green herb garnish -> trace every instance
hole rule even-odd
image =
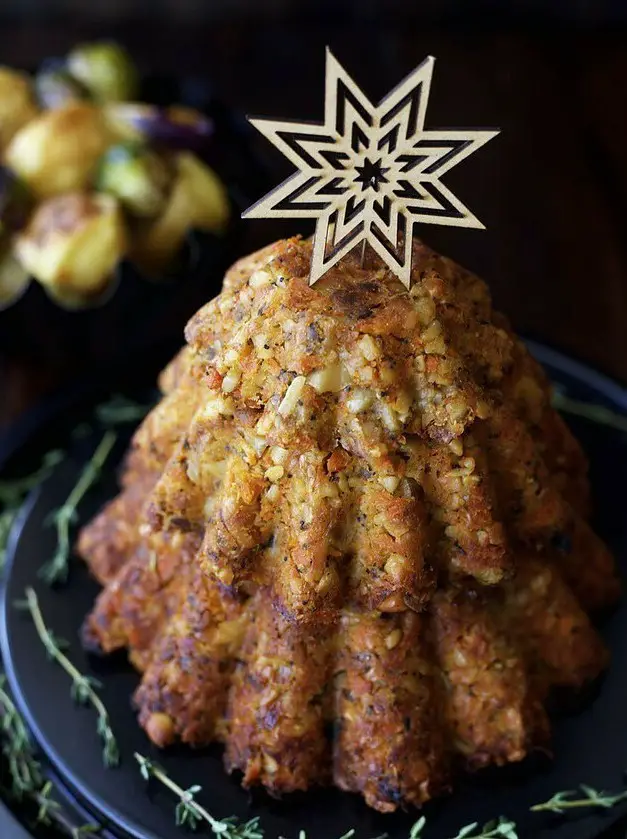
[[[77,824],[72,817],[66,814],[60,802],[53,797],[55,790],[53,781],[47,781],[43,788],[33,796],[34,803],[38,806],[36,817],[37,823],[52,825],[59,831],[75,839],[81,839],[86,836],[100,833],[101,825],[95,823]]]
[[[153,404],[141,404],[122,395],[114,395],[111,399],[97,406],[95,411],[97,419],[105,426],[114,426],[126,424],[135,423],[143,419],[146,415],[154,406]]]
[[[8,541],[11,529],[29,492],[47,478],[54,467],[63,457],[63,452],[55,450],[45,454],[42,464],[36,472],[21,478],[8,481],[0,481],[0,574],[6,565]]]
[[[51,815],[54,811],[58,811],[60,807],[59,803],[50,796],[53,790],[53,785],[51,781],[47,781],[37,795],[38,808],[37,817],[37,822],[45,824],[49,824],[51,820]]]
[[[260,827],[258,816],[241,825],[233,816],[220,820],[215,818],[195,800],[195,796],[201,791],[201,787],[197,785],[184,789],[174,782],[158,764],[135,752],[135,758],[139,765],[142,777],[147,781],[151,778],[155,778],[179,798],[179,802],[176,806],[175,813],[176,824],[180,826],[186,825],[194,831],[202,821],[208,824],[214,834],[222,839],[263,839],[265,831]]]
[[[141,775],[147,782],[152,778],[157,780],[178,797],[179,801],[175,808],[175,819],[178,826],[185,825],[194,831],[203,822],[209,825],[214,835],[226,839],[264,839],[265,833],[257,816],[242,824],[234,816],[219,820],[214,817],[195,800],[195,796],[203,790],[197,785],[184,789],[169,777],[166,771],[156,763],[142,755],[135,753],[135,758],[139,765]],[[414,823],[407,839],[420,839],[427,819],[423,816]],[[488,835],[478,835],[475,839],[498,839],[517,839],[516,834],[495,833]],[[354,839],[356,832],[352,829],[337,839]],[[307,839],[306,831],[300,830],[297,839]],[[383,834],[375,839],[387,839],[387,834]],[[470,826],[473,830],[475,825]]]
[[[419,839],[422,835],[422,833],[426,825],[426,818],[422,815],[414,824],[410,830],[409,839]]]
[[[622,432],[627,433],[627,417],[604,406],[573,399],[568,396],[560,388],[555,388],[553,393],[552,404],[560,412],[584,418],[599,425],[603,425]]]
[[[579,789],[559,792],[547,801],[536,805],[530,808],[532,812],[540,812],[544,811],[562,814],[571,809],[586,808],[593,808],[610,809],[620,802],[627,799],[627,790],[617,794],[611,794],[603,791],[599,791],[587,785],[581,784]]]
[[[82,674],[62,651],[63,642],[55,637],[51,630],[46,626],[35,591],[29,587],[26,591],[26,600],[30,614],[40,639],[50,657],[63,668],[72,680],[71,696],[77,703],[85,705],[90,704],[97,713],[97,732],[103,744],[103,761],[106,767],[112,767],[118,765],[120,757],[118,745],[110,725],[109,715],[96,690],[100,687],[100,683],[94,677]]]
[[[82,839],[82,837],[99,833],[101,829],[101,825],[94,823],[88,823],[75,827],[71,827],[71,835],[72,839]]]
[[[486,823],[483,827],[478,830],[479,826],[477,822],[469,824],[461,829],[454,839],[518,839],[515,822],[500,816],[499,818]]]
[[[66,581],[69,573],[69,559],[71,550],[70,537],[70,527],[77,519],[77,507],[87,492],[97,480],[106,461],[117,439],[116,433],[112,431],[107,431],[80,476],[78,481],[63,505],[53,513],[50,520],[55,524],[57,535],[57,546],[53,557],[40,568],[39,575],[49,585]]]
[[[2,741],[2,752],[6,760],[11,780],[11,788],[4,792],[15,801],[21,802],[30,800],[33,805],[36,822],[48,825],[54,825],[58,830],[74,839],[81,839],[89,834],[96,834],[100,829],[100,825],[92,823],[77,826],[71,817],[66,815],[58,801],[53,798],[54,788],[52,781],[44,779],[41,766],[35,755],[35,751],[25,723],[6,689],[6,676],[0,676],[0,706]]]
[[[7,760],[12,785],[11,792],[17,799],[21,799],[25,794],[34,793],[43,788],[44,782],[40,764],[36,758],[34,748],[26,726],[13,701],[6,690],[6,679],[3,675],[0,679],[0,708],[2,713],[3,753]]]
[[[52,470],[64,457],[64,453],[59,450],[53,450],[45,454],[41,466],[33,473],[24,477],[7,481],[0,481],[0,504],[5,505],[9,505],[23,498],[34,488],[47,478]]]

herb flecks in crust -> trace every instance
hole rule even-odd
[[[243,771],[244,785],[262,784],[276,795],[330,783],[362,794],[369,805],[383,811],[421,804],[451,787],[455,768],[506,764],[551,745],[545,702],[556,689],[576,691],[599,675],[608,657],[589,615],[614,602],[620,592],[612,557],[587,523],[589,494],[584,454],[551,404],[551,384],[492,304],[484,282],[416,240],[410,291],[367,253],[363,268],[357,254],[341,261],[312,288],[308,284],[311,244],[294,238],[271,246],[237,263],[227,274],[222,293],[190,320],[186,346],[161,377],[163,399],[136,432],[122,477],[122,492],[81,534],[78,548],[104,588],[84,627],[85,644],[105,651],[126,648],[143,679],[135,697],[141,724],[156,744],[224,742],[226,767]]]

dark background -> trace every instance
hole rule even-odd
[[[483,28],[495,23],[527,23],[535,28],[552,21],[573,22],[584,25],[599,22],[603,24],[624,21],[627,16],[625,4],[620,0],[477,0],[345,0],[210,0],[91,0],[88,4],[82,0],[3,0],[0,19],[23,21],[65,21],[71,17],[103,22],[133,19],[166,19],[170,22],[222,21],[226,18],[261,18],[282,20],[315,16],[367,21],[385,16],[449,26],[458,22],[470,23]]]
[[[79,39],[116,37],[130,49],[143,70],[207,76],[225,99],[244,112],[289,118],[322,119],[324,48],[327,43],[372,99],[380,98],[429,53],[437,58],[427,126],[500,126],[503,134],[447,175],[446,182],[488,227],[485,232],[426,227],[421,232],[427,241],[488,279],[497,305],[508,313],[518,330],[564,349],[627,383],[627,3],[596,0],[500,3],[441,0],[420,3],[403,0],[265,0],[163,0],[147,2],[121,0],[58,0],[2,0],[0,7],[0,63],[31,68],[46,56],[62,54]],[[74,374],[5,356],[0,358],[0,426],[40,396]],[[306,224],[246,221],[242,252],[294,231],[310,232]],[[280,178],[288,171],[277,152],[262,149]]]
[[[322,119],[324,48],[327,43],[372,99],[381,97],[429,53],[437,57],[427,124],[441,127],[500,126],[502,135],[447,175],[446,182],[487,226],[486,232],[427,227],[421,232],[426,240],[488,279],[497,305],[508,313],[518,331],[554,345],[627,382],[627,0],[502,0],[493,3],[464,0],[133,0],[0,0],[0,63],[31,69],[47,56],[64,54],[77,40],[116,37],[131,50],[142,70],[208,77],[225,99],[243,112],[298,119]],[[40,398],[77,376],[82,366],[79,352],[75,363],[60,369],[20,356],[0,353],[0,431]],[[299,229],[294,224],[251,221],[245,224],[242,253]],[[288,173],[279,156],[263,147],[279,178]],[[624,837],[624,824],[614,834]]]

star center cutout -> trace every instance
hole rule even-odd
[[[383,168],[381,164],[381,160],[373,161],[366,158],[363,164],[355,167],[358,174],[354,181],[362,184],[362,192],[371,187],[375,192],[379,192],[380,184],[389,182],[384,174],[389,170],[387,168]]]
[[[440,181],[443,175],[499,133],[495,130],[428,130],[424,126],[435,58],[429,57],[376,105],[370,101],[327,49],[324,122],[319,124],[253,118],[249,121],[295,165],[297,172],[242,214],[249,218],[316,218],[310,280],[312,285],[347,253],[365,240],[406,286],[410,286],[413,231],[416,224],[437,224],[462,227],[484,228],[482,222]]]

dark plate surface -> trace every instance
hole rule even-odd
[[[386,832],[391,839],[405,839],[418,813],[381,816],[369,810],[357,796],[321,790],[275,802],[258,792],[247,794],[222,768],[219,749],[198,751],[181,748],[158,754],[138,727],[129,700],[138,678],[123,659],[99,660],[88,657],[79,646],[78,630],[99,589],[78,561],[73,564],[69,585],[53,592],[37,580],[37,570],[55,546],[55,533],[45,522],[47,515],[64,501],[103,432],[98,431],[70,443],[70,455],[30,500],[12,536],[12,559],[4,588],[1,633],[2,655],[14,694],[44,752],[77,796],[116,827],[119,835],[156,839],[179,839],[184,834],[174,825],[174,798],[155,783],[147,791],[133,758],[134,750],[156,759],[183,788],[198,783],[204,788],[198,799],[217,817],[236,815],[244,820],[260,814],[266,839],[282,836],[297,839],[300,830],[307,830],[307,839],[337,839],[354,827],[357,839],[370,839]],[[602,832],[625,808],[565,820],[545,814],[529,814],[529,806],[585,782],[598,788],[621,790],[627,761],[627,733],[625,723],[627,697],[627,608],[623,606],[604,622],[601,629],[613,653],[613,664],[595,701],[580,712],[558,720],[555,725],[555,762],[478,775],[462,783],[451,797],[425,809],[428,823],[424,839],[448,839],[469,822],[483,822],[502,814],[518,822],[520,835],[558,839],[587,839]],[[625,482],[627,478],[627,435],[583,420],[573,420],[573,427],[589,455],[596,506],[595,527],[614,549],[624,574],[627,570],[627,518],[624,514]],[[118,769],[104,770],[93,711],[72,704],[69,680],[60,668],[48,662],[29,618],[12,606],[30,584],[36,588],[47,625],[71,643],[68,655],[83,672],[94,674],[103,682],[102,696],[121,746],[123,761]],[[534,344],[531,348],[572,398],[596,402],[627,414],[627,393],[610,381],[555,352]],[[114,455],[99,485],[92,490],[79,509],[83,523],[116,491]],[[44,443],[49,449],[61,441],[54,435]],[[120,457],[126,440],[121,435],[115,455]],[[66,413],[65,427],[75,423],[70,411]]]

